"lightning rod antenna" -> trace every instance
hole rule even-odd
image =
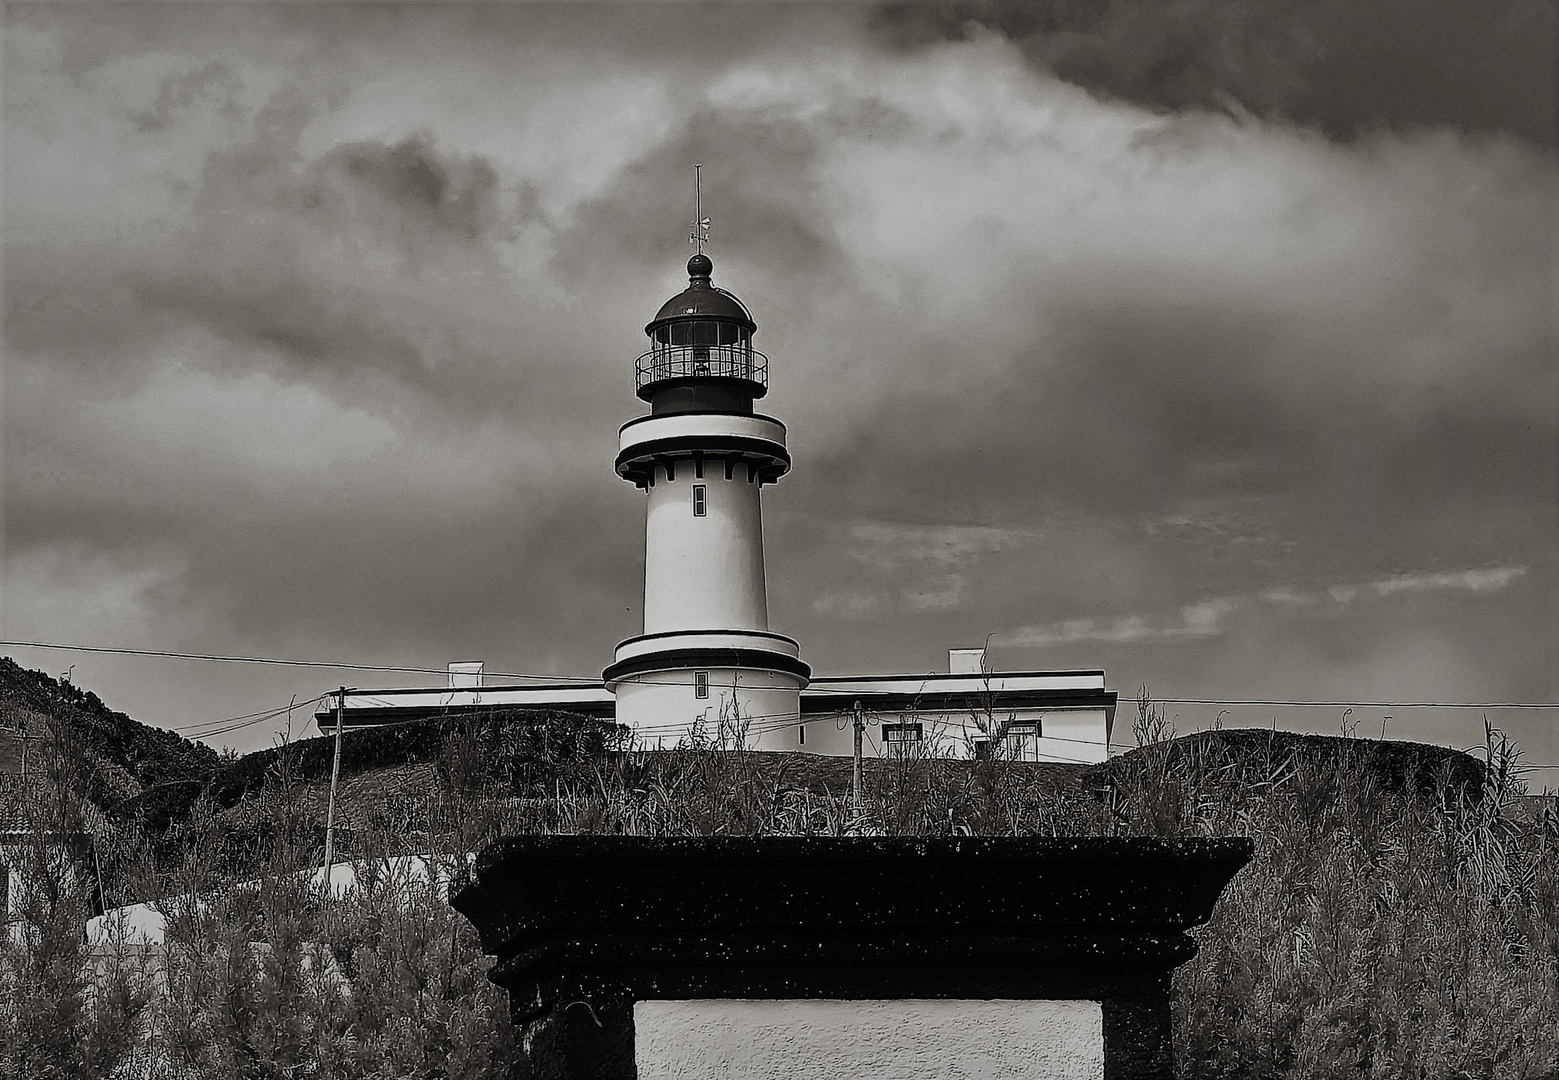
[[[699,254],[703,254],[704,246],[708,238],[708,229],[711,221],[702,215],[701,204],[701,163],[695,165],[695,217],[690,242],[695,243]]]

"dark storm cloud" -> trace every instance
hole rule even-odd
[[[305,160],[298,139],[318,110],[292,88],[273,95],[253,117],[253,136],[212,152],[201,167],[193,219],[150,230],[135,247],[96,244],[61,250],[51,242],[14,244],[8,254],[8,339],[20,351],[47,347],[74,362],[109,365],[123,378],[127,367],[165,362],[151,345],[173,327],[200,327],[238,348],[214,349],[203,366],[277,367],[336,382],[365,371],[389,375],[444,405],[482,412],[495,402],[489,391],[505,378],[489,341],[481,340],[491,312],[510,308],[509,283],[493,245],[512,240],[538,216],[534,192],[525,181],[503,186],[492,163],[479,155],[444,154],[425,131],[393,142],[362,140],[339,145]],[[455,271],[466,310],[428,299],[437,289],[418,289],[419,279],[446,277]],[[443,370],[459,356],[468,360],[465,380],[448,380]],[[474,328],[469,323],[472,302],[488,305]]]
[[[1318,127],[1339,138],[1352,138],[1384,127],[1447,126],[1470,131],[1501,131],[1547,146],[1556,140],[1556,8],[1547,0],[1386,0],[1364,4],[1322,0],[1189,0],[1082,2],[1071,0],[952,0],[944,3],[891,3],[877,10],[875,23],[885,38],[908,48],[964,36],[974,27],[996,31],[1018,42],[1033,61],[1094,92],[1160,110],[1196,108]]]
[[[1286,347],[1282,321],[1232,309],[1135,309],[1118,301],[1108,311],[1078,310],[1060,316],[1069,326],[1054,346],[1066,363],[1047,353],[1016,356],[1010,365],[965,381],[958,396],[909,388],[874,412],[818,466],[816,499],[834,497],[880,515],[906,505],[932,521],[944,518],[949,502],[986,514],[1002,504],[1057,500],[1109,515],[1155,516],[1188,499],[1305,493],[1311,500],[1351,505],[1367,518],[1446,500],[1523,499],[1548,473],[1552,425],[1517,387],[1539,394],[1549,369],[1540,334],[1523,353],[1491,367],[1503,382],[1500,392],[1484,396],[1434,386],[1421,395],[1381,386],[1372,372],[1355,381],[1346,370],[1347,354],[1333,362]],[[846,486],[864,459],[896,462],[867,486]],[[1457,379],[1481,384],[1492,375],[1481,357],[1472,358]]]
[[[633,531],[615,532],[617,481],[600,464],[617,410],[599,393],[600,422],[582,421],[577,406],[594,377],[577,356],[594,341],[566,333],[523,266],[548,225],[529,177],[501,174],[489,156],[445,146],[430,130],[304,145],[303,134],[343,101],[308,75],[247,96],[238,117],[223,69],[211,63],[157,79],[146,108],[118,110],[144,139],[214,119],[226,126],[180,175],[149,178],[139,189],[177,183],[181,196],[129,236],[139,176],[100,197],[126,199],[105,212],[90,239],[42,233],[36,213],[8,217],[7,318],[10,388],[33,404],[7,422],[10,575],[46,605],[49,592],[121,612],[185,603],[184,617],[156,616],[166,629],[197,626],[268,651],[325,651],[347,637],[376,648],[512,650],[549,643],[533,666],[598,653],[633,627],[617,603],[643,557]],[[105,69],[83,64],[90,87]],[[588,461],[584,484],[575,480],[576,461]]]
[[[620,526],[639,504],[608,487],[565,498],[549,485],[510,501],[491,499],[451,505],[440,518],[391,506],[379,510],[347,509],[353,521],[327,512],[294,518],[301,531],[285,539],[242,529],[225,529],[221,541],[196,547],[183,575],[226,631],[261,641],[285,634],[295,649],[326,653],[334,641],[370,642],[380,654],[418,655],[436,642],[433,658],[486,657],[495,669],[530,670],[543,666],[572,675],[594,676],[615,642],[635,632],[636,594],[642,579],[642,536]],[[288,559],[285,573],[256,574],[256,564],[275,557],[280,549]],[[567,506],[567,513],[536,513],[542,503]],[[616,600],[627,596],[632,612]]]
[[[220,98],[222,115],[229,120],[239,119],[242,111],[238,99],[239,81],[230,68],[218,61],[213,60],[196,69],[163,79],[157,100],[148,108],[131,112],[141,132],[160,133],[168,129],[179,110],[188,108],[204,95]]]
[[[492,163],[478,156],[461,157],[440,155],[430,134],[420,133],[392,145],[365,141],[336,147],[318,163],[315,187],[303,196],[313,206],[327,197],[325,178],[336,172],[416,216],[420,216],[455,236],[474,241],[507,224],[505,212],[499,204],[499,176]],[[534,212],[534,194],[529,195],[527,210]]]
[[[8,604],[57,636],[381,659],[487,658],[489,666],[590,674],[636,625],[642,567],[642,497],[610,474],[615,426],[638,411],[631,370],[647,318],[685,282],[692,162],[703,161],[717,280],[751,305],[773,368],[767,408],[790,424],[797,469],[764,497],[775,628],[801,637],[819,670],[940,666],[944,647],[995,639],[1021,666],[1142,664],[1229,681],[1269,650],[1296,679],[1307,663],[1368,681],[1394,661],[1488,686],[1535,663],[1489,634],[1430,627],[1410,641],[1369,606],[1446,596],[1540,639],[1510,596],[1538,587],[1553,485],[1545,208],[1554,173],[1522,125],[1446,119],[1429,133],[1360,92],[1327,90],[1344,34],[1317,5],[1117,5],[975,10],[1016,43],[945,20],[904,48],[854,33],[861,12],[782,5],[421,8],[272,6],[151,14],[39,12],[8,34],[6,260]],[[1264,597],[1399,579],[1424,588],[1304,608]],[[1454,585],[1487,568],[1511,569],[1495,589]],[[1379,73],[1406,85],[1423,75],[1404,59]],[[1384,32],[1356,13],[1361,49]]]
[[[765,283],[803,283],[816,271],[837,268],[844,258],[827,216],[820,212],[822,193],[814,169],[829,136],[829,124],[806,122],[785,115],[766,115],[764,110],[724,112],[707,105],[692,113],[640,157],[627,164],[609,187],[581,203],[573,226],[559,233],[556,268],[581,284],[604,271],[640,282],[655,281],[686,271],[669,257],[667,222],[692,221],[687,162],[710,160],[703,173],[709,194],[703,208],[712,216],[711,253],[718,258],[715,273],[718,284],[730,285],[734,261],[760,260]],[[641,323],[656,309],[648,306]],[[769,293],[770,302],[786,300]]]

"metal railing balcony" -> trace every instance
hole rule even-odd
[[[747,345],[657,345],[654,349],[639,356],[636,362],[636,390],[659,381],[684,378],[715,377],[743,379],[767,388],[767,356]]]

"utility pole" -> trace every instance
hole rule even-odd
[[[342,729],[344,721],[344,708],[345,698],[348,688],[342,684],[339,689],[335,728],[333,761],[327,808],[327,818],[324,872],[324,886],[327,899],[330,895],[330,878],[334,855],[334,818],[342,748]]]
[[[21,778],[25,789],[25,783],[27,775],[28,755],[27,751],[28,747],[29,735],[26,715],[21,715],[19,719],[21,748]]]
[[[862,767],[862,745],[864,722],[861,702],[857,699],[853,706],[853,777],[852,786],[854,806],[857,814],[861,811]]]

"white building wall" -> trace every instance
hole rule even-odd
[[[842,1080],[946,1080],[977,1077],[983,1080],[1100,1080],[1104,1074],[1104,1040],[1101,1002],[1077,1000],[916,1000],[864,1001],[832,1000],[756,1000],[640,1001],[634,1004],[635,1062],[640,1080]]]
[[[1014,728],[995,753],[1003,759],[1054,762],[1098,763],[1108,757],[1108,718],[1104,709],[1019,708],[998,710],[989,716],[965,709],[942,711],[914,710],[894,711],[871,708],[868,704],[862,756],[882,757],[914,748],[890,744],[883,730],[889,724],[920,724],[922,736],[918,751],[929,756],[971,758],[978,740],[988,739],[991,721]],[[853,719],[848,711],[837,714],[809,715],[792,725],[765,730],[750,744],[754,749],[834,755],[853,755]],[[1021,729],[1035,724],[1042,735],[1034,739]]]
[[[628,726],[643,749],[672,748],[690,735],[697,724],[708,739],[740,733],[747,748],[755,748],[775,730],[789,727],[799,716],[801,678],[784,673],[751,668],[708,668],[708,698],[698,699],[694,670],[675,670],[632,676],[616,684],[616,720]]]
[[[1063,761],[1102,762],[1108,757],[1110,736],[1105,710],[1054,711],[1044,717],[1043,736],[1037,749],[1042,756],[1039,760]]]
[[[644,634],[707,629],[768,630],[759,483],[748,481],[746,467],[736,467],[731,480],[725,480],[724,460],[710,457],[705,463],[703,478],[697,478],[692,460],[677,460],[674,480],[667,480],[662,469],[647,493]],[[708,508],[704,517],[693,516],[693,486],[704,485]]]

